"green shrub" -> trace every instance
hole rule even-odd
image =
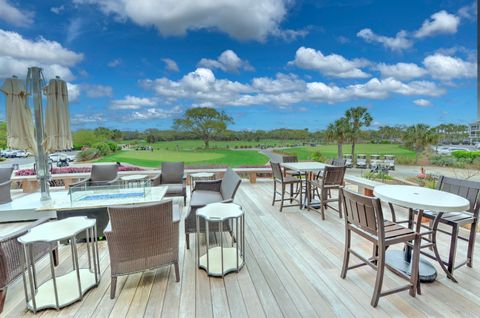
[[[446,167],[450,167],[455,165],[457,161],[457,159],[453,157],[449,156],[441,155],[434,155],[429,158],[429,162],[433,165],[441,166]]]
[[[463,159],[468,162],[469,161],[470,163],[473,162],[476,158],[480,157],[480,151],[476,151],[472,152],[460,150],[461,151],[456,151],[452,152],[452,156],[456,158],[457,159]]]
[[[107,143],[111,151],[111,152],[115,152],[119,150],[120,150],[121,147],[116,144],[115,142],[109,141]]]
[[[106,156],[111,154],[112,152],[110,147],[108,143],[104,142],[98,142],[93,145],[92,148],[94,148],[98,150],[100,156]]]
[[[322,162],[326,162],[327,159],[318,151],[316,152],[314,152],[311,156],[312,160],[315,161]]]
[[[90,161],[96,159],[100,156],[99,151],[98,149],[94,148],[90,148],[88,149],[87,149],[78,153],[76,157],[77,161]]]

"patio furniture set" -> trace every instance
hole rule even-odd
[[[93,165],[91,177],[71,185],[69,192],[53,192],[52,203],[42,206],[42,210],[57,209],[58,220],[49,222],[45,219],[35,222],[28,227],[0,239],[0,314],[2,310],[8,285],[19,276],[23,277],[26,304],[28,309],[34,312],[47,308],[59,309],[82,299],[86,292],[99,284],[101,275],[97,239],[105,234],[109,251],[111,270],[111,299],[115,298],[117,277],[170,265],[174,265],[176,281],[181,281],[178,264],[179,246],[179,224],[182,217],[182,204],[176,204],[171,200],[164,200],[165,197],[182,197],[185,205],[187,194],[183,163],[163,163],[160,174],[149,180],[142,176],[123,181],[118,177],[116,164]],[[245,264],[244,213],[241,207],[233,202],[236,193],[241,181],[240,177],[229,167],[221,180],[213,180],[211,175],[200,175],[194,180],[188,212],[185,218],[186,245],[189,249],[189,234],[197,233],[197,266],[205,270],[209,275],[222,277],[233,271],[238,272]],[[55,268],[58,264],[58,242],[68,243],[71,247],[72,270],[59,276]],[[35,262],[48,254],[50,255],[50,279],[38,285]],[[77,243],[82,240],[87,244],[88,267],[82,268],[78,258]],[[2,183],[9,182],[12,170],[0,169],[0,177],[8,175]],[[216,234],[217,244],[211,244],[210,236]],[[205,236],[206,248],[202,250],[201,235]],[[91,213],[91,209],[104,210],[105,214]],[[222,238],[227,233],[230,238]]]
[[[280,201],[280,212],[286,207],[298,206],[300,209],[319,210],[323,220],[327,206],[339,213],[339,217],[345,219],[345,242],[344,261],[341,273],[342,278],[346,277],[348,270],[367,265],[376,270],[377,274],[371,305],[376,308],[380,297],[409,289],[411,297],[421,293],[420,282],[433,282],[437,275],[435,267],[419,255],[424,255],[436,261],[450,280],[457,282],[452,272],[465,264],[472,268],[472,263],[480,205],[480,182],[445,177],[441,177],[437,189],[433,189],[402,185],[379,185],[374,187],[373,196],[367,196],[345,189],[344,182],[346,164],[345,160],[333,160],[327,164],[315,162],[299,162],[291,158],[286,162],[271,162],[274,180],[272,205]],[[373,255],[369,257],[362,256],[350,246],[353,233],[373,243]],[[385,267],[408,281],[407,285],[385,291],[382,289]],[[450,235],[450,247],[447,261],[441,257],[436,243],[438,232]],[[467,242],[467,260],[457,263],[456,259],[457,243],[459,239]],[[408,220],[398,220],[394,206],[408,209]],[[468,225],[470,233],[468,239],[459,235],[459,229]],[[386,219],[382,206],[382,201],[390,207],[391,220]],[[362,262],[349,266],[351,253]],[[388,249],[391,245],[400,244],[404,246],[403,251]],[[337,207],[329,206],[330,202],[337,202]],[[286,200],[291,204],[285,205]],[[281,198],[275,199],[278,194]]]

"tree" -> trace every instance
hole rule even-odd
[[[216,109],[207,107],[199,107],[197,108],[191,108],[186,111],[183,117],[174,121],[174,128],[179,130],[191,132],[196,136],[204,141],[205,147],[207,150],[209,147],[209,141],[226,131],[228,123],[233,123],[233,119],[224,112],[222,111],[217,111]]]
[[[107,128],[103,127],[97,127],[99,128],[95,128],[94,133],[95,135],[98,139],[98,141],[104,141],[111,140],[113,135],[111,130]]]
[[[406,146],[416,152],[416,156],[415,161],[417,164],[419,154],[423,152],[430,145],[435,144],[438,140],[438,134],[426,124],[418,124],[410,126],[406,129],[403,135],[403,141]]]
[[[6,122],[0,122],[0,149],[5,149],[7,145],[7,129]]]
[[[72,134],[73,144],[75,149],[80,149],[85,146],[90,147],[95,143],[99,140],[98,139],[93,130],[87,129],[82,129],[77,131]]]
[[[328,141],[332,141],[337,142],[338,151],[337,152],[338,157],[340,160],[343,156],[343,143],[347,140],[348,136],[349,128],[349,123],[347,118],[343,117],[334,122],[329,124],[325,132],[325,136]]]
[[[346,111],[345,116],[348,122],[349,128],[348,134],[351,142],[352,143],[351,148],[351,154],[355,161],[355,145],[358,139],[358,137],[362,127],[369,127],[373,119],[369,112],[367,108],[359,106],[360,107],[352,107]]]

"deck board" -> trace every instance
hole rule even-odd
[[[339,277],[343,258],[344,224],[335,211],[327,211],[326,220],[322,221],[319,213],[301,211],[297,208],[286,208],[280,213],[277,206],[271,206],[272,185],[269,181],[256,184],[242,183],[235,201],[243,207],[246,214],[246,264],[240,272],[227,275],[224,279],[208,277],[204,270],[197,269],[195,263],[196,237],[191,235],[191,250],[185,249],[183,222],[180,226],[180,250],[179,261],[181,281],[177,284],[172,266],[118,278],[116,299],[110,300],[110,266],[106,242],[100,242],[100,252],[102,277],[100,285],[89,292],[82,301],[59,311],[46,309],[35,315],[25,310],[23,286],[21,278],[9,286],[4,311],[1,317],[202,317],[377,317],[480,316],[480,255],[475,254],[474,268],[462,267],[455,272],[459,284],[449,281],[437,265],[438,278],[434,283],[421,285],[423,294],[413,298],[406,292],[381,298],[376,310],[370,306],[375,277],[375,272],[366,266],[349,272],[345,281]],[[69,270],[72,264],[68,246],[60,245],[60,266],[56,269],[60,273]],[[37,264],[39,282],[48,278],[49,272],[48,260],[42,259]],[[28,223],[0,223],[0,235],[4,235],[23,227]],[[384,285],[388,289],[404,283],[398,276],[387,272]],[[366,241],[354,240],[353,245],[369,256],[372,248]],[[440,234],[438,245],[443,256],[448,249],[448,239]],[[79,244],[79,263],[86,265],[87,257],[85,245]],[[466,245],[460,241],[456,258],[460,261],[466,256]]]

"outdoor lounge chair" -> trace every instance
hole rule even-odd
[[[179,230],[180,212],[177,204],[174,208],[171,200],[158,203],[150,204],[109,207],[108,211],[110,218],[110,222],[105,232],[109,250],[111,269],[111,299],[115,299],[117,277],[169,265],[174,265],[176,281],[180,282],[180,277],[178,261],[179,239]]]
[[[444,214],[438,222],[449,227],[436,228],[437,231],[451,236],[450,243],[450,247],[448,261],[439,260],[442,264],[442,268],[453,281],[456,281],[453,275],[454,270],[464,265],[472,267],[479,213],[480,209],[480,182],[476,181],[458,179],[449,177],[441,176],[437,188],[440,190],[455,194],[465,198],[470,202],[470,208],[466,211],[461,211],[454,213]],[[467,253],[467,259],[459,265],[455,264],[457,245],[458,239],[468,242]],[[432,224],[438,212],[428,211],[424,211],[423,218],[431,219],[430,226],[422,225],[431,230]],[[460,226],[470,226],[469,232],[469,237],[465,238],[459,235]],[[422,253],[435,259],[441,255],[434,256],[422,251]]]
[[[196,233],[196,210],[208,204],[219,202],[233,202],[236,193],[241,182],[241,179],[231,168],[227,168],[223,178],[218,180],[201,180],[197,181],[191,195],[189,211],[185,219],[186,246],[189,250],[189,233]],[[218,224],[217,223],[210,225],[210,231],[218,231]],[[226,231],[230,231],[230,227],[227,220],[222,228]],[[204,223],[200,223],[200,227],[201,231],[204,231]]]
[[[393,222],[384,220],[380,199],[361,195],[344,189],[340,189],[340,195],[344,206],[345,214],[345,240],[344,259],[341,274],[341,278],[345,279],[348,270],[363,266],[368,265],[377,271],[375,285],[371,303],[373,307],[377,306],[380,297],[409,289],[411,297],[416,297],[417,290],[420,295],[419,272],[419,259],[420,239],[414,230],[403,227]],[[385,252],[388,247],[395,244],[404,244],[413,241],[412,275],[410,276],[393,269],[388,266],[385,261]],[[352,232],[369,241],[374,245],[374,255],[368,259],[358,253],[351,248],[351,240]],[[383,280],[385,267],[387,267],[403,278],[410,282],[407,285],[386,291],[382,291]],[[350,253],[359,258],[362,262],[349,266]]]
[[[96,185],[100,186],[103,185],[107,186],[108,185],[112,185],[116,184],[119,180],[118,173],[118,164],[93,164],[92,167],[90,177],[75,183],[71,184],[70,187],[83,185],[87,186],[92,185]]]
[[[20,276],[25,269],[25,265],[24,250],[22,244],[19,243],[17,239],[27,233],[32,228],[48,221],[48,219],[46,218],[35,221],[24,228],[14,232],[10,233],[4,237],[0,237],[0,314],[3,310],[8,285]],[[58,266],[58,249],[56,241],[55,243],[35,243],[33,246],[33,257],[35,261],[37,261],[48,253],[53,250],[54,256],[54,265]],[[35,283],[36,285],[36,278],[34,278]]]
[[[11,196],[10,190],[11,188],[11,176],[13,171],[13,167],[0,167],[0,204],[2,204],[7,203],[12,201]]]
[[[152,179],[151,178],[152,186],[158,186],[160,185],[167,186],[167,191],[165,196],[168,197],[182,196],[184,200],[184,204],[186,204],[186,184],[184,174],[184,162],[163,162],[161,165],[161,172]]]

